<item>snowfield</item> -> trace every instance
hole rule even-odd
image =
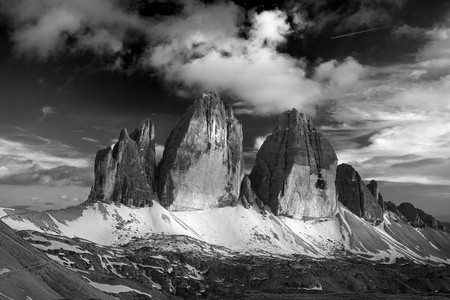
[[[137,240],[144,240],[154,234],[173,235],[184,235],[214,245],[222,246],[242,254],[278,255],[301,254],[316,258],[328,258],[350,253],[370,260],[392,263],[398,258],[405,257],[420,263],[437,263],[450,264],[450,235],[430,228],[417,229],[400,222],[389,213],[385,214],[384,221],[376,227],[356,216],[340,204],[337,213],[334,217],[326,219],[300,220],[273,215],[267,207],[267,215],[263,216],[256,205],[247,210],[242,205],[207,210],[184,212],[170,212],[155,201],[152,207],[132,208],[122,205],[98,203],[71,210],[4,216],[2,220],[11,227],[17,230],[31,230],[74,238],[81,238],[104,246],[117,246]],[[51,245],[32,244],[44,250],[51,249],[65,249],[70,246],[53,241]],[[81,250],[74,248],[74,252]]]

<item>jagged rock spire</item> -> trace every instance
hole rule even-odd
[[[338,199],[351,211],[358,216],[363,218],[369,222],[378,223],[383,220],[383,208],[379,205],[378,200],[379,194],[378,189],[378,185],[375,180],[370,183],[370,188],[364,183],[359,174],[351,165],[345,164],[341,164],[337,168],[336,185],[338,193]],[[374,195],[378,196],[375,199]]]
[[[161,204],[171,210],[195,210],[227,206],[237,202],[244,168],[242,152],[242,129],[241,125],[234,116],[231,108],[226,108],[217,93],[207,91],[202,94],[182,117],[171,132],[166,142],[162,159],[158,166],[158,193]]]
[[[98,151],[95,159],[94,172],[95,179],[88,201],[99,201],[109,203],[113,202],[136,206],[152,205],[152,200],[156,198],[155,187],[155,154],[154,129],[153,122],[149,119],[142,122],[139,128],[135,129],[130,135],[124,127],[119,134],[119,139],[113,148],[109,147]]]

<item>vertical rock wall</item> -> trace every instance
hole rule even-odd
[[[121,130],[118,142],[114,146],[98,151],[95,159],[94,172],[95,180],[89,196],[89,201],[99,201],[107,203],[119,203],[131,206],[137,206],[152,205],[152,200],[156,198],[155,187],[155,156],[154,127],[152,121],[148,119],[142,122],[139,128],[135,129],[129,136],[125,128]]]
[[[278,125],[266,139],[257,154],[255,165],[249,177],[256,194],[264,203],[268,205],[275,214],[288,216],[296,218],[314,218],[329,217],[333,215],[337,204],[335,182],[337,158],[333,148],[326,138],[319,132],[317,132],[312,123],[307,117],[293,109],[282,114],[279,118]]]
[[[226,109],[218,94],[214,92],[206,92],[198,98],[178,122],[166,142],[162,159],[158,166],[158,193],[161,204],[173,211],[188,210],[198,210],[232,205],[238,201],[239,191],[244,168],[242,152],[242,129],[241,125],[234,116],[231,108]]]

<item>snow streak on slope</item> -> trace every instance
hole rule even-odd
[[[340,211],[337,216],[340,223],[346,246],[350,251],[364,258],[372,260],[383,260],[388,263],[395,262],[396,258],[404,257],[412,260],[418,263],[441,263],[450,264],[450,253],[448,250],[450,246],[450,235],[430,228],[418,229],[412,227],[404,223],[397,223],[393,217],[388,212],[384,216],[384,221],[379,226],[375,227],[369,223],[353,214],[346,208],[341,206]],[[441,238],[439,245],[443,246],[440,250],[432,246],[437,239],[432,235],[436,235]],[[421,232],[427,232],[429,238],[425,237]]]
[[[376,227],[356,216],[340,204],[335,217],[327,219],[301,220],[275,216],[269,212],[264,217],[256,206],[246,210],[242,205],[207,210],[186,212],[169,212],[155,201],[153,207],[136,208],[98,203],[88,206],[58,211],[10,215],[3,218],[5,223],[17,230],[35,230],[41,232],[81,238],[103,245],[121,245],[156,234],[171,235],[184,235],[211,244],[225,247],[243,254],[302,254],[314,257],[333,257],[345,250],[366,259],[393,262],[400,257],[405,257],[417,262],[450,263],[450,235],[430,228],[416,229],[395,219],[391,214],[385,213],[384,222]]]

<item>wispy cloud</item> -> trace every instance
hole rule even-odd
[[[43,119],[52,114],[58,113],[57,112],[54,107],[48,106],[43,106],[40,110],[42,114],[41,117]]]
[[[73,148],[61,143],[32,134],[18,128],[17,134],[11,134],[5,138],[0,138],[0,183],[5,184],[28,185],[32,184],[61,185],[78,185],[87,186],[91,184],[92,178],[92,171],[90,158],[78,152]]]
[[[95,143],[99,143],[99,141],[95,139],[86,137],[81,137],[81,139],[89,142]]]

